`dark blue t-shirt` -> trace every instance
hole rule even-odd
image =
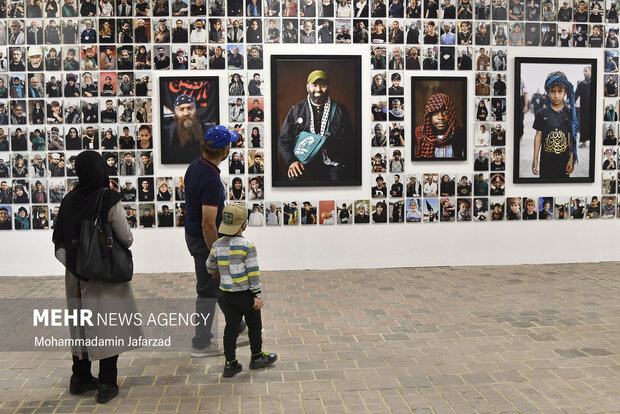
[[[220,170],[216,165],[201,157],[192,162],[188,168],[185,175],[185,189],[186,211],[185,231],[189,236],[197,238],[203,238],[202,227],[202,206],[213,206],[218,208],[216,219],[216,226],[218,229],[222,219],[222,211],[224,207],[225,195],[225,191],[220,178]]]

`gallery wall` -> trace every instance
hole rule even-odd
[[[137,138],[141,125],[149,125],[153,133],[152,149],[132,149],[137,169],[134,175],[117,175],[120,190],[128,180],[138,187],[141,178],[150,178],[155,191],[152,200],[126,202],[136,220],[134,252],[137,272],[167,272],[192,271],[193,264],[185,248],[179,214],[183,202],[174,191],[185,171],[184,165],[161,164],[159,77],[219,76],[219,116],[221,123],[231,127],[240,124],[245,140],[244,147],[231,149],[244,156],[245,164],[243,174],[231,174],[225,161],[220,167],[227,186],[231,185],[233,177],[242,177],[249,211],[258,204],[261,220],[254,220],[246,234],[257,243],[263,269],[312,269],[567,262],[619,260],[612,234],[617,221],[616,188],[611,193],[608,178],[617,174],[614,168],[603,172],[603,134],[611,124],[617,137],[617,122],[604,119],[604,107],[616,103],[617,98],[605,96],[605,52],[618,52],[602,48],[502,46],[482,45],[490,56],[500,49],[507,55],[506,70],[475,70],[476,52],[480,48],[474,40],[472,45],[452,47],[455,56],[464,50],[472,54],[473,70],[374,69],[370,61],[376,44],[260,44],[263,69],[106,71],[132,73],[135,80],[148,73],[152,93],[145,97],[116,95],[112,97],[117,112],[129,105],[147,103],[146,123],[137,122],[135,112],[130,122],[121,122],[122,112],[118,112],[118,123],[94,123],[99,132],[113,126],[119,134],[126,125]],[[359,76],[361,84],[361,130],[358,135],[361,143],[361,186],[272,187],[272,85],[270,60],[273,55],[361,56],[362,66]],[[594,174],[589,182],[539,183],[514,184],[514,104],[515,100],[514,77],[515,57],[593,58],[597,61],[596,100],[595,138],[586,145],[586,149],[593,147]],[[411,161],[412,132],[416,125],[412,112],[412,77],[466,77],[467,97],[454,97],[467,108],[466,132],[467,142],[466,160]],[[14,188],[18,180],[27,179],[29,196],[36,190],[36,181],[41,181],[47,189],[46,202],[0,203],[10,211],[11,230],[0,231],[2,267],[1,275],[59,274],[62,270],[52,256],[51,234],[53,207],[50,190],[56,184],[71,185],[67,174],[53,177],[47,170],[44,177],[9,177],[6,181]],[[495,174],[503,174],[504,194],[468,195],[407,195],[374,197],[377,176],[384,176],[389,194],[396,170],[390,171],[390,160],[395,149],[402,153],[404,171],[398,172],[404,185],[412,174],[421,182],[426,174],[447,175],[456,181],[465,175],[471,184],[480,171],[487,181]],[[388,132],[394,121],[373,121],[370,107],[380,102],[389,102],[393,95],[371,95],[371,82],[376,74],[385,74],[387,87],[394,72],[402,77],[405,120],[396,122],[404,129],[404,145],[373,147],[371,142],[375,125],[380,122]],[[259,72],[262,83],[261,106],[266,115],[263,122],[234,122],[230,117],[229,100],[236,101],[237,96],[227,93],[232,73],[242,73],[246,82]],[[499,147],[477,139],[480,124],[490,126],[501,125],[506,137],[503,153],[504,170],[481,169],[474,164],[480,149],[492,159],[492,151]],[[499,72],[507,86],[506,96],[487,95],[476,97],[476,77],[483,71],[493,80]],[[50,149],[46,140],[45,151],[35,151],[30,141],[26,150],[0,152],[0,158],[12,161],[18,153],[32,161],[37,153],[50,162],[58,152],[66,160],[80,151]],[[502,121],[495,121],[492,112],[487,121],[475,122],[476,106],[480,99],[505,99],[505,113]],[[316,224],[283,223],[293,201],[300,207],[307,201],[316,219]],[[587,206],[595,196],[606,204],[608,196],[613,198],[614,213],[605,215],[593,208],[589,219]],[[86,70],[9,72],[7,80],[23,72],[27,87],[29,73],[43,74],[45,80],[54,75],[74,73],[82,77]],[[67,130],[74,125],[85,130],[90,124],[47,124],[47,118],[42,125],[28,124],[20,127],[30,132],[44,127],[47,135],[55,125]],[[254,150],[264,154],[264,172],[256,174],[247,173]],[[256,176],[262,177],[262,198],[249,201],[249,180]],[[29,230],[16,230],[14,217],[22,206],[31,217]],[[421,206],[421,222],[406,221],[407,209],[412,198]],[[517,221],[506,220],[510,198],[518,198],[522,207]],[[358,206],[368,201],[369,224],[352,223]],[[523,206],[528,198],[536,201],[536,220],[522,220]],[[396,20],[403,27],[432,20],[439,26],[443,19],[383,19],[389,27]],[[157,201],[156,191],[163,180],[170,184],[172,196],[170,201]],[[152,152],[153,172],[147,175],[139,164],[142,151]],[[575,198],[581,199],[585,218],[572,218],[570,205]],[[162,228],[161,211],[165,204],[173,214],[172,228]],[[142,227],[145,207],[156,211],[153,229]],[[473,212],[474,198],[484,199],[489,211],[488,217]],[[253,126],[261,126],[262,141],[258,147],[253,146],[249,136]],[[538,219],[542,204],[550,198],[552,220]],[[384,157],[386,171],[379,172],[370,165],[378,152]],[[458,215],[459,199],[468,200],[471,219]],[[350,210],[350,224],[341,223],[338,209],[344,203]],[[387,43],[388,63],[395,47],[404,52],[413,45]],[[385,202],[387,224],[374,214],[379,202]],[[492,204],[502,204],[502,220],[491,220]],[[269,208],[273,202],[278,212],[274,225],[267,225]],[[336,26],[343,24],[352,34],[354,19],[337,19]],[[37,229],[32,215],[40,212],[48,219]],[[301,82],[289,88],[299,90],[299,100],[305,99],[305,84]],[[252,99],[246,90],[242,97],[246,114]],[[557,207],[567,207],[566,220],[558,220]],[[116,153],[119,165],[125,150],[98,150],[107,153]],[[191,67],[191,47],[196,43],[181,44],[186,50]],[[4,129],[8,137],[17,127],[10,122]],[[102,109],[107,98],[100,96],[94,99]],[[10,96],[3,101],[9,109],[14,100]],[[402,213],[394,216],[394,208],[402,204]],[[445,201],[450,208],[445,212],[438,206]],[[187,24],[194,21],[195,16],[182,17]],[[149,16],[152,25],[163,17]],[[604,24],[605,36],[614,24]],[[157,49],[158,45],[151,41],[146,49]],[[604,147],[611,148],[617,158],[616,143]],[[72,100],[61,96],[60,101],[71,104]],[[371,27],[377,19],[369,18],[367,24]],[[79,105],[90,99],[79,96]],[[56,99],[47,97],[42,100],[47,104]],[[330,213],[335,213],[335,223],[331,224]],[[452,25],[459,26],[459,20],[449,20]],[[425,209],[434,207],[435,217]],[[26,93],[25,101],[36,101]],[[36,19],[25,18],[26,26]],[[5,57],[11,46],[7,40]],[[177,45],[166,43],[173,51]],[[42,19],[44,28],[50,19]],[[239,43],[246,51],[248,43]],[[51,46],[43,44],[43,53]],[[452,46],[436,44],[436,48]],[[419,45],[424,52],[428,45]]]

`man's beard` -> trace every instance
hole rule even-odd
[[[190,142],[195,141],[200,143],[203,138],[202,128],[195,112],[194,114],[188,117],[183,117],[182,119],[175,115],[176,128],[179,139],[180,146],[183,147]]]
[[[308,93],[309,98],[311,102],[315,105],[324,105],[327,101],[329,97],[327,92],[321,96],[317,97],[315,97],[314,94]]]

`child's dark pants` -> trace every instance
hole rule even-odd
[[[224,314],[226,323],[223,340],[225,357],[227,361],[234,361],[236,358],[236,342],[239,332],[239,327],[242,317],[245,318],[248,330],[251,352],[252,355],[260,353],[262,349],[262,340],[261,331],[262,327],[261,312],[253,308],[254,302],[254,294],[249,290],[239,292],[222,292],[219,301],[220,307]]]

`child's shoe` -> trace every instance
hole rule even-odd
[[[223,377],[228,377],[226,378],[232,377],[238,373],[242,371],[242,365],[236,360],[231,362],[227,361],[223,372]]]
[[[252,355],[251,360],[249,366],[251,370],[263,368],[273,364],[277,359],[277,354],[264,351],[256,355]]]

